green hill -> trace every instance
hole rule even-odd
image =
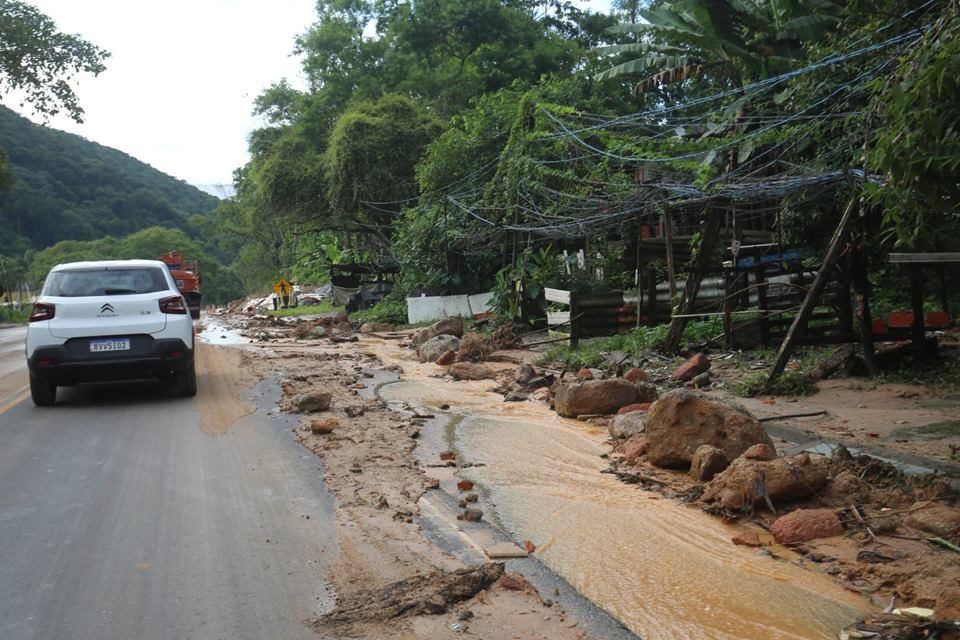
[[[218,199],[182,181],[167,175],[124,153],[87,140],[79,136],[34,124],[7,108],[0,106],[0,146],[8,153],[11,185],[0,195],[0,254],[17,255],[28,249],[42,249],[62,240],[95,240],[105,236],[122,237],[149,227],[159,226],[182,229],[190,233],[188,221],[191,216],[212,211],[217,205]]]

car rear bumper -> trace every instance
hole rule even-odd
[[[131,341],[131,350],[122,352],[89,353],[89,339],[75,337],[62,345],[37,348],[27,362],[30,373],[38,379],[53,382],[59,385],[67,385],[88,382],[98,382],[163,378],[177,371],[187,369],[193,362],[193,351],[180,339],[154,339],[148,335],[127,336]]]

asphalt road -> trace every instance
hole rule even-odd
[[[327,564],[336,550],[332,500],[323,487],[318,460],[294,441],[290,421],[260,410],[237,421],[224,435],[201,432],[194,400],[166,397],[158,386],[139,386],[60,389],[57,406],[38,410],[28,399],[0,406],[0,636],[4,640],[244,640],[317,638],[303,622],[330,604],[324,581]],[[274,383],[259,389],[261,405],[269,410]],[[205,391],[200,371],[200,397]]]

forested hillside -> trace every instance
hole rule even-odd
[[[609,16],[587,12],[564,0],[426,0],[415,2],[346,0],[318,4],[317,22],[296,40],[310,87],[301,92],[281,81],[261,94],[256,109],[270,123],[250,136],[251,162],[238,172],[237,197],[221,205],[210,231],[237,258],[248,287],[261,285],[280,272],[310,278],[331,260],[395,260],[403,269],[400,291],[428,287],[455,293],[496,289],[498,309],[511,318],[544,287],[631,287],[641,271],[665,280],[664,257],[641,256],[637,239],[673,227],[683,240],[675,270],[695,269],[697,256],[731,259],[742,242],[772,242],[820,253],[846,209],[860,213],[854,245],[868,247],[867,260],[882,266],[884,252],[896,247],[942,251],[958,232],[958,23],[956,3],[945,0],[766,1],[614,0]],[[586,265],[570,265],[573,254],[583,249]]]
[[[28,249],[38,250],[64,240],[96,240],[106,236],[121,237],[149,227],[159,226],[188,230],[191,216],[207,213],[216,207],[218,199],[184,182],[162,173],[120,151],[91,142],[75,135],[36,125],[6,108],[0,106],[0,146],[8,154],[10,183],[7,189],[0,192],[0,234],[4,239],[0,249],[0,255],[18,256]]]

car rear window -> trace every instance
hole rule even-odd
[[[168,285],[161,268],[147,267],[132,267],[130,268],[113,268],[61,270],[49,274],[43,287],[42,296],[79,297],[114,295],[129,295],[168,291]]]

